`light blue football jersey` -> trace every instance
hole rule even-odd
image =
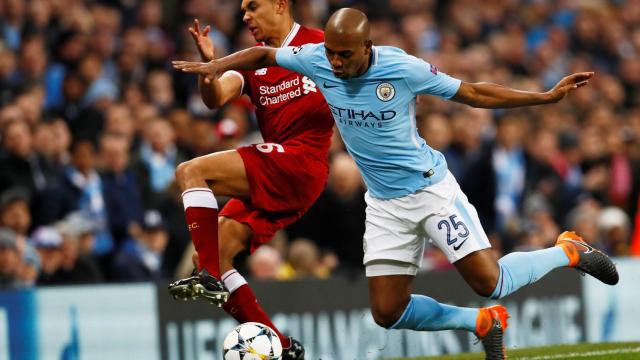
[[[278,65],[305,75],[315,82],[327,101],[346,147],[358,166],[371,196],[384,199],[400,197],[413,193],[422,188],[436,183],[443,179],[447,171],[446,161],[442,154],[428,146],[417,133],[415,114],[416,98],[417,94],[429,94],[448,99],[454,96],[460,87],[461,81],[438,71],[434,66],[395,47],[377,46],[372,47],[372,61],[368,71],[358,77],[347,79],[336,78],[325,54],[324,43],[277,49],[276,57]]]

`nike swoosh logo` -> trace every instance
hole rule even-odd
[[[453,245],[453,249],[456,251],[458,251],[462,246],[468,239],[468,238],[464,240],[457,245],[459,246]]]
[[[566,241],[567,241],[583,247],[587,249],[585,252],[586,253],[590,253],[594,251],[594,248],[585,242],[576,241],[568,238],[564,238],[561,240]]]
[[[325,81],[323,84],[323,87],[327,89],[334,88],[338,87],[338,85],[328,85]]]

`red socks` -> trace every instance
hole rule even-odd
[[[274,330],[278,336],[282,344],[283,348],[288,348],[291,346],[289,338],[283,335],[275,326],[271,321],[269,317],[258,303],[256,297],[244,278],[235,270],[231,270],[224,274],[222,279],[229,290],[232,293],[226,303],[222,306],[225,311],[240,323],[251,322],[256,322],[264,324]]]
[[[199,262],[198,271],[205,269],[213,276],[220,279],[219,260],[218,233],[218,209],[217,202],[211,190],[206,188],[192,188],[185,191],[182,195],[187,225],[194,245],[199,257]]]

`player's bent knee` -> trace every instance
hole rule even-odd
[[[372,316],[376,324],[384,328],[388,329],[392,326],[399,320],[403,313],[404,309],[398,309],[394,307],[379,307],[373,306],[371,310]]]
[[[476,281],[472,284],[470,284],[473,290],[480,296],[488,298],[492,295],[497,285],[498,279],[497,277],[486,277]]]
[[[180,163],[176,168],[175,177],[179,184],[182,184],[186,182],[186,180],[194,176],[196,169],[195,163],[191,160]]]
[[[204,167],[205,163],[202,159],[197,158],[180,163],[176,168],[175,177],[182,190],[186,190],[188,183],[193,180],[205,180],[205,175],[204,177],[206,171]]]
[[[493,292],[492,290],[490,291],[489,292],[488,288],[477,288],[479,289],[474,289],[475,293],[480,296],[487,298],[489,298]]]

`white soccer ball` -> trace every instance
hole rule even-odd
[[[224,360],[276,360],[281,358],[282,352],[282,345],[276,333],[270,328],[261,323],[253,322],[249,322],[238,325],[225,338],[223,346],[223,356]]]

